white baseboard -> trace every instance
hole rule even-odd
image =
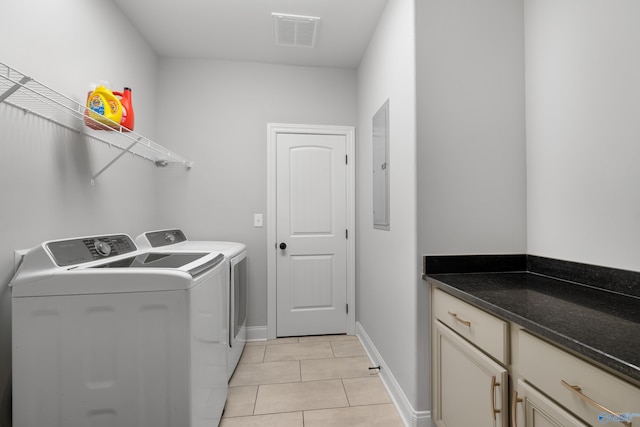
[[[386,388],[395,406],[407,427],[432,427],[431,415],[431,411],[416,411],[412,406],[396,379],[362,326],[360,322],[356,322],[356,333],[369,357],[375,366],[380,366],[381,368],[378,375]]]
[[[247,341],[263,341],[267,340],[267,326],[250,326],[246,327],[247,337]]]

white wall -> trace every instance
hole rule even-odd
[[[100,177],[94,186],[90,185],[90,176],[109,161],[118,152],[43,120],[2,104],[0,108],[0,157],[3,162],[0,172],[0,222],[2,229],[0,244],[0,425],[6,424],[9,383],[11,344],[11,299],[8,283],[13,273],[13,250],[32,247],[46,240],[89,234],[121,232],[133,234],[156,225],[154,200],[156,168],[149,162],[127,156]],[[137,116],[137,129],[152,137],[155,129],[155,77],[156,57],[111,2],[99,0],[23,0],[4,2],[0,16],[0,60],[82,102],[86,99],[89,83],[102,79],[109,79],[114,87],[132,86]],[[95,45],[91,43],[90,38],[105,42]]]
[[[161,59],[159,76],[158,131],[163,144],[194,160],[196,164],[188,174],[163,175],[159,189],[163,227],[181,226],[190,239],[242,241],[248,245],[249,284],[248,326],[261,327],[267,326],[267,301],[266,228],[253,228],[253,213],[264,213],[266,225],[267,123],[321,124],[354,126],[356,122],[356,70],[302,67],[226,61]]]
[[[426,402],[419,398],[419,381],[427,381],[416,374],[423,355],[418,352],[417,297],[419,258],[417,253],[416,206],[416,172],[415,49],[414,0],[390,0],[358,70],[357,206],[356,278],[357,318],[402,388],[414,410],[424,409]],[[372,117],[388,98],[390,121],[390,151],[389,158],[390,188],[390,231],[373,229],[372,199]]]
[[[416,1],[417,75],[418,251],[419,255],[448,255],[526,253],[526,206],[524,98],[524,35],[522,2],[510,0],[459,0],[439,1]],[[427,385],[424,400],[430,408],[429,353],[429,290],[423,281],[418,287],[419,349],[425,353],[425,363],[418,372]]]
[[[526,0],[526,82],[528,233],[528,253],[537,255],[611,267],[640,271],[640,199],[638,195],[640,148],[640,58],[637,53],[640,42],[640,3],[634,0],[616,0],[604,2],[597,0]]]
[[[418,1],[418,135],[420,227],[420,248],[422,254],[484,254],[523,253],[526,249],[526,210],[524,97],[523,6],[521,1],[505,0],[486,0],[479,2],[466,0],[436,1]]]

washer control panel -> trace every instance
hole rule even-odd
[[[45,245],[47,250],[58,266],[70,266],[112,257],[136,251],[137,249],[133,241],[129,236],[123,234],[121,235],[111,235],[90,237],[50,242]]]

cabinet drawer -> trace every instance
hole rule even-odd
[[[591,425],[629,426],[632,424],[620,422],[628,419],[633,425],[640,424],[640,408],[640,389],[581,359],[525,332],[519,334],[519,348],[521,374],[525,380],[545,392],[548,396]],[[606,412],[604,408],[622,416],[618,417]]]
[[[445,324],[503,364],[508,364],[508,323],[450,295],[439,289],[434,289],[433,296],[433,317]]]

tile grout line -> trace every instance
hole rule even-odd
[[[256,389],[256,393],[253,404],[253,407],[252,411],[251,416],[254,416],[255,415],[255,411],[257,404],[258,393],[260,388],[260,385],[258,385]]]
[[[344,383],[344,378],[341,378],[341,381],[343,389],[348,405],[348,407],[352,407],[354,405],[352,405],[347,392],[346,387]]]

